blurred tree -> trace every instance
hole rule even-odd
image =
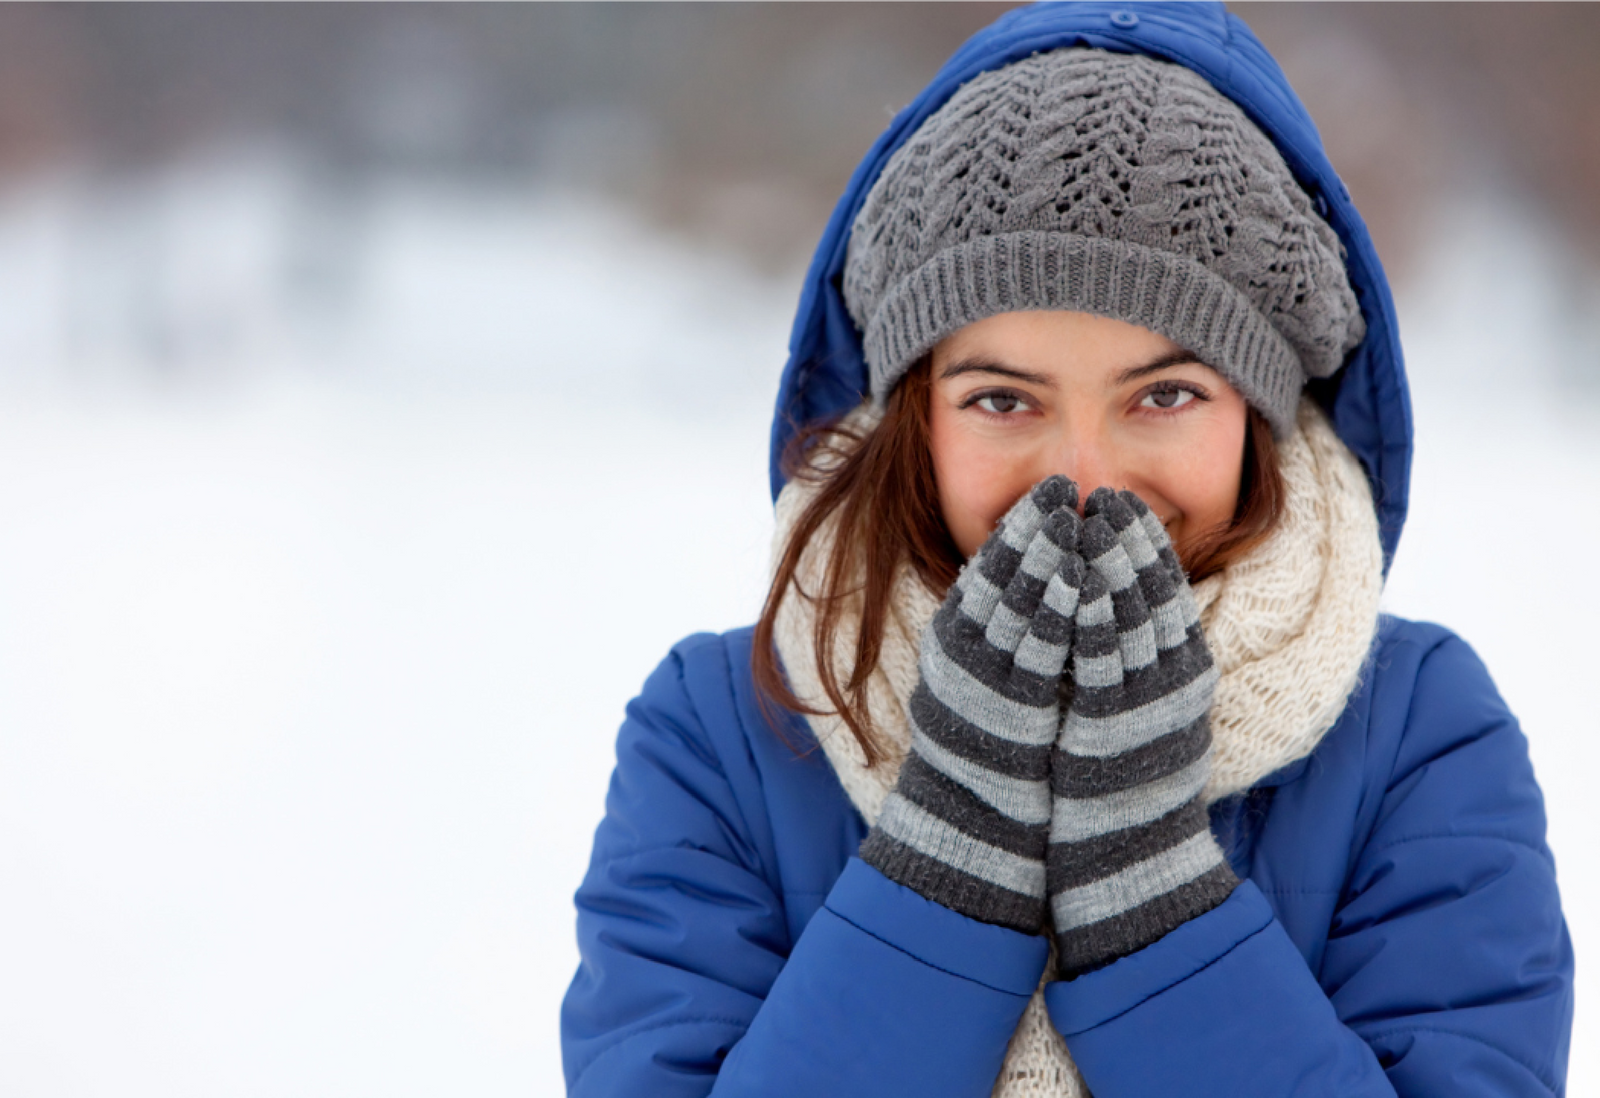
[[[669,224],[723,239],[756,257],[787,263],[805,252],[860,153],[960,42],[1002,10],[991,4],[763,5],[759,4],[337,5],[0,5],[0,173],[26,173],[63,160],[110,171],[156,165],[215,142],[276,142],[332,171],[457,173],[598,189],[642,203]],[[1308,102],[1389,263],[1403,270],[1429,208],[1445,193],[1489,182],[1529,194],[1594,255],[1600,253],[1600,49],[1600,4],[1261,4],[1233,5],[1267,42]]]
[[[1333,159],[1366,215],[1386,262],[1401,271],[1430,225],[1426,213],[1452,192],[1481,188],[1518,193],[1537,202],[1574,244],[1600,258],[1600,63],[1600,5],[1589,3],[1429,3],[1425,4],[1231,3],[1279,60],[1318,123]]]

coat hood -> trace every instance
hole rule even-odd
[[[786,444],[800,426],[854,408],[869,389],[861,338],[846,309],[841,286],[850,229],[865,198],[894,151],[967,80],[1035,53],[1076,45],[1143,55],[1187,66],[1235,102],[1276,145],[1293,174],[1345,246],[1348,274],[1366,321],[1367,336],[1332,378],[1312,381],[1307,390],[1327,412],[1339,436],[1361,462],[1372,487],[1386,569],[1393,556],[1406,515],[1412,443],[1412,415],[1392,297],[1368,231],[1326,155],[1318,131],[1279,67],[1245,24],[1218,3],[1045,3],[1009,12],[963,45],[914,101],[900,112],[855,170],[828,223],[806,275],[778,396],[769,452],[774,499],[785,483],[778,462]]]

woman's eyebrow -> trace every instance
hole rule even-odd
[[[1114,378],[1113,387],[1119,387],[1146,376],[1174,366],[1194,364],[1205,365],[1200,358],[1191,351],[1181,349],[1164,355],[1150,362],[1123,370]]]
[[[939,380],[946,380],[968,373],[987,373],[1046,388],[1055,388],[1055,382],[1049,376],[1017,369],[988,359],[975,357],[956,361],[946,366],[940,371]]]

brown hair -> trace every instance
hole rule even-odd
[[[820,485],[791,530],[753,636],[752,675],[761,698],[807,716],[826,712],[804,704],[789,687],[773,642],[778,609],[790,591],[818,606],[812,638],[813,656],[827,701],[857,739],[869,767],[883,758],[866,705],[867,682],[878,663],[895,580],[906,566],[941,597],[954,582],[964,560],[943,521],[930,449],[929,410],[931,391],[929,358],[923,357],[895,386],[878,427],[864,434],[828,421],[799,431],[786,448],[782,461],[785,476]],[[1249,411],[1239,502],[1232,520],[1177,547],[1192,582],[1216,574],[1266,540],[1282,517],[1287,499],[1276,444],[1266,419],[1252,407]],[[801,557],[812,538],[831,521],[835,541],[818,591],[802,590],[796,577]],[[860,610],[855,656],[848,680],[841,682],[831,659],[834,632],[847,608],[858,599]]]

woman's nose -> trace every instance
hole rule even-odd
[[[1098,487],[1122,488],[1124,479],[1115,451],[1101,436],[1080,434],[1067,442],[1060,450],[1050,472],[1065,475],[1078,486],[1079,494],[1078,510],[1081,516],[1087,497]]]

